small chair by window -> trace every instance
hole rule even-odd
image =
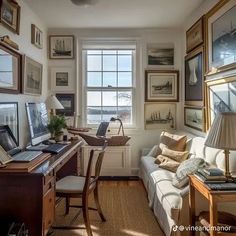
[[[56,196],[66,198],[66,214],[68,214],[70,207],[82,208],[83,215],[85,226],[88,236],[93,236],[90,224],[89,215],[89,210],[96,210],[99,214],[102,221],[105,222],[106,220],[102,212],[101,207],[99,202],[98,187],[98,180],[100,173],[106,146],[108,145],[106,140],[102,149],[96,150],[91,150],[90,155],[86,176],[85,177],[81,176],[67,176],[56,182]],[[88,202],[89,194],[93,192],[94,196],[95,203],[97,208],[92,208],[88,206]],[[74,205],[70,205],[70,198],[82,198],[82,206]],[[81,228],[76,226],[60,226],[52,228],[56,229],[76,229]],[[95,153],[99,153],[98,154],[97,160],[95,164],[95,176],[92,176],[92,168],[95,156]]]

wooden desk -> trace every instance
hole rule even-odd
[[[29,230],[29,236],[42,236],[46,235],[54,220],[55,210],[55,184],[56,180],[68,175],[77,175],[78,171],[80,151],[82,144],[80,140],[69,145],[60,153],[56,155],[47,154],[43,154],[29,163],[10,163],[4,168],[0,168],[0,219],[8,219],[12,221],[24,222]]]
[[[218,212],[217,208],[217,204],[221,202],[236,202],[236,191],[218,191],[212,190],[205,184],[196,177],[192,175],[189,177],[190,187],[189,205],[190,213],[190,224],[191,226],[195,226],[196,217],[195,200],[195,190],[196,190],[202,194],[209,202],[210,223],[210,226],[217,226],[218,220],[217,212]],[[217,235],[217,231],[213,230],[211,231],[210,232],[210,236],[215,236]],[[195,231],[191,231],[190,235],[193,236],[195,235]]]

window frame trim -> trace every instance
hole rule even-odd
[[[136,65],[137,61],[136,54],[136,45],[134,49],[132,47],[125,49],[119,49],[119,46],[114,47],[107,49],[109,48],[103,47],[101,44],[101,47],[96,49],[92,48],[90,49],[86,47],[87,48],[82,48],[82,79],[82,110],[82,125],[88,127],[93,128],[97,128],[99,124],[88,124],[87,121],[87,91],[117,91],[121,90],[126,91],[131,91],[132,95],[132,115],[131,120],[132,118],[132,123],[130,124],[125,124],[124,122],[124,127],[129,129],[133,129],[135,128],[137,123],[136,110],[137,110],[136,105],[136,82],[137,84],[136,77]],[[132,50],[132,86],[130,87],[87,87],[87,78],[86,74],[87,70],[87,50]],[[118,55],[120,54],[115,54]],[[119,71],[114,71],[117,72]]]

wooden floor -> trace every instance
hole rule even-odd
[[[92,211],[90,213],[90,220],[94,236],[164,236],[164,235],[157,222],[150,208],[149,207],[146,192],[141,181],[115,181],[100,181],[99,186],[99,195],[102,209],[108,222],[102,223],[97,213]],[[56,210],[56,225],[71,225],[71,221],[79,210],[77,209],[71,208],[68,216],[64,216],[64,200]],[[85,236],[87,235],[85,230],[70,230],[72,231],[54,230],[54,236]],[[83,219],[81,214],[72,225],[83,226]],[[90,205],[94,206],[93,197],[90,200]],[[79,203],[77,198],[73,203]]]

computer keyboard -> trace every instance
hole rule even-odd
[[[57,144],[52,144],[47,147],[41,151],[44,151],[42,152],[48,153],[57,154],[64,149],[67,145],[65,144],[59,144],[55,143]]]
[[[13,156],[13,161],[20,162],[29,162],[36,158],[37,157],[43,153],[40,151],[23,151],[25,152],[21,152]]]

